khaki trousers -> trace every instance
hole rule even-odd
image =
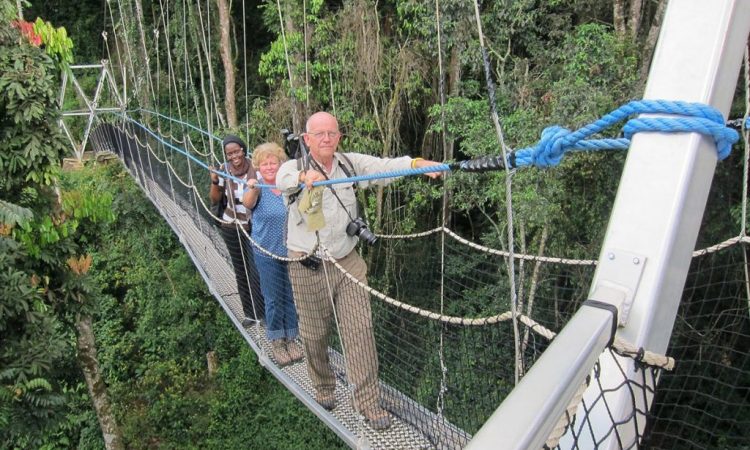
[[[350,280],[331,263],[325,262],[316,270],[305,267],[298,262],[289,263],[289,269],[299,321],[299,330],[305,351],[308,372],[315,389],[322,394],[332,394],[335,389],[335,376],[330,366],[327,351],[335,311],[340,329],[348,380],[353,387],[354,407],[361,411],[378,405],[379,396],[378,383],[378,360],[374,338],[369,293]],[[354,249],[346,256],[337,261],[346,271],[366,285],[367,265]],[[290,257],[299,258],[301,253],[290,251]]]

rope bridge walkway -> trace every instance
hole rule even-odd
[[[564,348],[566,327],[590,301],[591,282],[609,262],[589,259],[603,243],[560,242],[552,229],[524,233],[524,223],[514,225],[513,187],[516,171],[528,166],[547,167],[559,164],[568,152],[628,148],[635,133],[698,132],[715,141],[719,159],[728,158],[717,172],[709,203],[712,207],[695,251],[667,352],[673,359],[630,344],[614,336],[602,354],[598,346],[583,369],[589,376],[568,386],[579,390],[565,410],[548,414],[551,423],[561,417],[547,439],[544,448],[739,448],[750,442],[750,355],[750,275],[748,270],[746,224],[748,173],[747,117],[729,124],[744,133],[745,158],[728,154],[739,133],[726,127],[721,113],[702,104],[648,100],[630,102],[575,132],[556,126],[545,129],[538,144],[513,151],[506,147],[496,102],[490,57],[484,42],[479,1],[473,3],[498,154],[421,169],[334,180],[325,184],[408,176],[439,169],[481,187],[485,171],[505,171],[505,200],[492,203],[506,208],[507,217],[490,210],[490,230],[475,230],[468,210],[454,230],[445,226],[452,196],[462,188],[443,185],[443,204],[412,201],[426,192],[415,179],[405,179],[383,189],[383,218],[376,228],[383,233],[374,246],[359,246],[367,267],[367,284],[359,282],[347,264],[327,258],[318,269],[326,276],[314,276],[296,260],[261,247],[240,227],[210,214],[208,166],[218,166],[225,158],[218,139],[208,131],[227,126],[211,63],[211,10],[196,9],[198,31],[187,33],[188,14],[183,14],[183,27],[169,26],[164,13],[147,43],[142,13],[133,15],[121,2],[105,2],[115,40],[103,33],[108,60],[117,61],[122,84],[130,90],[119,96],[113,77],[109,77],[115,108],[105,108],[106,96],[98,87],[92,102],[84,98],[90,115],[82,145],[73,144],[80,159],[90,129],[95,151],[114,151],[176,233],[214,295],[267,369],[351,447],[379,449],[458,449],[478,440],[501,403],[524,391],[520,385],[547,366],[536,362],[550,354],[567,365],[577,350]],[[264,290],[255,265],[282,260],[304,288],[324,295],[336,288],[348,298],[366,298],[358,311],[373,319],[371,324],[339,317],[334,295],[328,296],[332,334],[325,324],[299,324],[325,344],[335,376],[335,396],[326,409],[316,398],[305,359],[281,366],[267,337]],[[357,394],[375,397],[394,419],[388,430],[375,430],[362,414]],[[286,41],[284,10],[276,2],[288,76],[289,98],[296,89]],[[446,109],[440,37],[440,1],[435,2],[441,113]],[[341,341],[372,334],[374,349],[362,344],[353,351]],[[190,50],[207,57],[197,68],[187,59]],[[249,111],[248,70],[245,64],[245,112]],[[137,98],[142,109],[127,111],[124,105]],[[533,386],[559,380],[558,373],[541,374],[549,378]],[[291,101],[292,117],[299,123],[298,102]],[[265,292],[281,292],[287,285],[265,286]],[[335,113],[337,100],[331,87],[330,105]],[[627,120],[621,132],[606,130]],[[304,62],[307,68],[309,43],[305,40]],[[242,124],[249,137],[250,119]],[[263,197],[271,186],[261,185]],[[624,376],[609,377],[613,369]],[[750,83],[746,68],[745,91]],[[558,352],[545,352],[552,345]]]
[[[374,431],[354,409],[351,399],[353,385],[347,380],[346,359],[337,333],[329,338],[329,356],[336,375],[336,409],[328,412],[315,401],[312,385],[304,364],[299,362],[280,368],[272,358],[271,346],[266,336],[259,298],[253,300],[251,311],[243,306],[230,262],[231,256],[214,224],[223,222],[210,214],[206,193],[209,182],[206,160],[212,160],[213,153],[200,150],[192,141],[203,138],[184,126],[182,133],[161,134],[130,118],[100,125],[90,137],[96,151],[115,151],[184,244],[211,290],[266,367],[349,445],[360,448],[462,448],[514,386],[514,376],[525,373],[560,329],[585,300],[596,261],[535,255],[513,254],[474,242],[443,226],[419,233],[383,235],[375,246],[362,249],[370,268],[369,285],[362,284],[334,260],[324,266],[339,272],[350,281],[350,289],[361,290],[373,299],[372,310],[380,367],[380,402],[395,418],[393,425],[386,431]],[[630,383],[651,389],[664,369],[672,370],[675,361],[616,339],[610,351],[641,361],[643,378],[619,387],[627,390]],[[592,432],[586,418],[571,416],[583,398],[576,397],[548,442],[549,449],[557,446],[557,439],[573,425],[574,436]],[[518,259],[518,303],[515,314],[503,293],[509,291],[507,272],[509,258]],[[748,238],[734,238],[694,253],[697,258],[744,249]],[[271,253],[246,236],[257,252],[291,263],[298,260]],[[631,418],[633,426],[649,417],[648,412],[636,410]],[[522,340],[520,351],[513,346],[513,327],[519,327]],[[449,169],[473,171],[466,163]],[[421,274],[417,284],[405,272]],[[621,448],[633,448],[638,442],[622,442]],[[441,249],[442,255],[435,255],[434,249]],[[405,174],[379,174],[391,177]],[[587,384],[598,381],[589,377]],[[619,426],[613,422],[612,432]]]

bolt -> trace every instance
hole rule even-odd
[[[608,253],[608,255],[607,255],[609,260],[614,260],[615,258],[615,254],[613,253]]]
[[[633,263],[636,265],[638,265],[640,262],[639,258],[635,257],[633,259]]]

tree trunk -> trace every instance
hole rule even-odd
[[[220,52],[224,68],[225,76],[225,95],[224,102],[226,111],[227,123],[230,128],[236,128],[238,124],[235,97],[235,69],[232,57],[232,53],[230,37],[232,21],[229,15],[229,8],[226,0],[216,0],[218,8],[220,24]]]
[[[202,39],[194,38],[195,46],[195,51],[198,58],[198,65],[197,69],[199,76],[199,81],[201,93],[203,100],[202,104],[206,115],[206,129],[211,133],[214,129],[213,108],[207,92],[204,72]],[[201,27],[198,23],[203,19],[200,17],[196,17],[191,7],[187,11],[189,15],[188,23],[194,36],[198,36],[201,31]],[[185,45],[184,61],[187,65],[189,73],[189,78],[193,79],[191,67],[186,61],[189,61],[188,46]],[[195,105],[199,105],[202,103],[197,100],[197,93],[192,82],[190,90],[194,93],[195,100],[194,101]],[[210,62],[205,65],[210,67]]]
[[[628,27],[632,38],[637,38],[639,34],[642,21],[643,13],[643,0],[630,0],[630,13],[628,23]]]
[[[143,26],[143,10],[141,0],[135,0],[136,16],[136,21],[140,38],[142,63],[140,66],[141,78],[146,80],[147,88],[145,90],[140,89],[140,107],[147,109],[153,109],[149,94],[155,93],[151,82],[150,59],[147,51],[145,34]]]
[[[646,40],[643,46],[642,60],[639,80],[641,80],[637,89],[637,92],[642,92],[649,73],[651,61],[660,31],[667,4],[667,0],[659,0],[656,11],[653,18]]]
[[[207,364],[208,376],[213,379],[218,370],[218,357],[215,351],[209,351],[206,355],[207,360]]]
[[[207,31],[204,27],[203,13],[200,6],[200,2],[198,2],[197,13],[198,11],[198,25],[200,28],[200,34],[198,38],[202,52],[205,57],[207,73],[208,73],[208,84],[211,88],[216,85],[211,52],[211,44],[208,40],[208,36],[210,33],[210,29]],[[212,110],[216,115],[218,125],[223,127],[226,126],[226,119],[218,103],[217,97],[214,90],[210,89],[211,97]],[[206,23],[210,25],[210,10],[205,13],[207,18]]]
[[[102,378],[97,357],[97,353],[91,318],[87,315],[83,316],[79,315],[76,320],[78,361],[84,373],[89,393],[93,403],[101,428],[107,450],[116,450],[125,449],[120,431],[111,409],[111,405],[107,393],[107,387]]]
[[[291,78],[292,90],[289,94],[292,105],[292,122],[294,130],[302,130],[307,118],[307,112],[304,104],[297,99],[296,90],[305,87],[302,79],[295,73],[295,69],[303,59],[303,56],[298,53],[289,54],[291,70],[289,74]],[[298,32],[293,15],[293,9],[297,2],[284,1],[283,3],[285,12],[284,17],[284,26],[287,38]]]
[[[539,282],[540,273],[542,262],[537,260],[534,264],[534,268],[530,282],[530,290],[527,302],[526,303],[526,311],[520,311],[528,317],[532,316],[535,297],[537,290],[537,286]],[[538,251],[538,256],[543,256],[545,251],[546,243],[548,236],[548,226],[545,225],[542,231]],[[524,354],[529,344],[530,328],[525,328],[521,349],[521,354]]]
[[[625,35],[626,31],[626,17],[625,13],[627,0],[614,0],[613,5],[613,23],[615,30],[616,34],[621,37]]]

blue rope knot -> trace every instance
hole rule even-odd
[[[545,128],[542,133],[540,141],[533,149],[532,158],[536,166],[543,167],[555,166],[559,164],[566,151],[571,148],[572,144],[569,140],[569,136],[573,133],[570,130],[556,125]]]
[[[559,164],[564,154],[571,150],[581,150],[628,149],[632,135],[639,132],[694,132],[712,137],[716,141],[718,158],[722,160],[730,154],[732,145],[739,140],[739,134],[734,130],[726,126],[723,116],[718,110],[705,104],[680,101],[654,100],[639,100],[630,102],[607,114],[596,121],[573,132],[559,126],[552,126],[545,129],[537,146],[520,149],[514,152],[508,163],[510,167],[518,167],[526,165],[535,165],[539,167],[547,167]],[[635,118],[629,120],[623,128],[625,138],[613,138],[589,139],[594,135],[636,114],[671,114],[679,117]]]
[[[635,133],[642,132],[693,132],[712,137],[716,143],[718,159],[722,160],[729,156],[733,144],[737,142],[739,138],[739,134],[734,130],[725,126],[723,119],[718,122],[711,119],[700,117],[695,117],[683,118],[680,117],[676,118],[635,118],[628,121],[623,128],[626,139],[630,140]]]

